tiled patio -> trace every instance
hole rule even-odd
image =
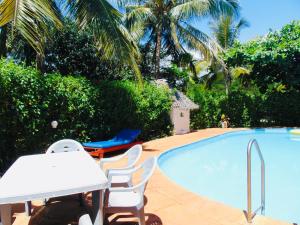
[[[145,194],[146,206],[145,211],[147,225],[237,225],[247,224],[244,214],[241,210],[233,208],[204,197],[196,195],[180,187],[172,182],[157,169],[154,174],[149,183]],[[84,207],[80,207],[78,201],[72,197],[66,199],[62,202],[59,201],[53,202],[45,207],[41,206],[41,202],[34,202],[35,207],[34,212],[31,218],[25,216],[23,212],[23,205],[21,204],[14,207],[14,216],[15,218],[14,225],[59,225],[76,224],[80,215],[90,211],[89,205],[91,197],[87,196],[87,205]],[[231,131],[233,129],[226,129],[212,128],[184,135],[177,135],[148,142],[143,144],[144,150],[141,161],[150,156],[157,155],[166,150],[175,147],[186,144],[205,138]],[[125,225],[138,224],[135,222],[127,222],[135,220],[129,216],[124,216],[118,215],[109,217],[110,224],[121,225]],[[282,225],[287,223],[272,220],[272,219],[260,216],[256,216],[253,222],[256,225]]]

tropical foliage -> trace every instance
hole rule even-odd
[[[103,55],[107,58],[117,58],[124,63],[131,65],[135,72],[140,82],[141,82],[141,76],[136,60],[139,56],[139,51],[138,47],[132,37],[122,23],[122,14],[116,9],[106,0],[67,0],[68,4],[67,8],[70,14],[75,18],[79,28],[84,29],[88,28],[92,30],[93,35],[95,39],[95,43],[98,49],[102,51]]]
[[[226,50],[227,49],[232,46],[237,39],[240,33],[241,29],[242,29],[249,26],[249,24],[244,18],[240,18],[234,15],[230,14],[221,14],[216,20],[211,22],[211,28],[213,32],[213,35],[221,47]]]
[[[155,71],[158,76],[160,69],[161,49],[162,49],[175,58],[188,51],[188,49],[192,49],[200,51],[203,57],[207,58],[211,55],[217,56],[220,49],[219,45],[208,36],[190,23],[192,19],[194,19],[209,15],[215,16],[221,13],[236,13],[239,7],[238,2],[234,0],[211,0],[195,1],[191,0],[185,1],[178,0],[174,1],[162,1],[158,0],[138,1],[128,1],[120,1],[122,6],[126,6],[126,25],[137,41],[144,40],[146,46],[154,46],[153,57],[155,64]]]
[[[137,64],[136,60],[139,56],[139,51],[137,46],[123,25],[121,19],[123,15],[105,0],[95,0],[91,1],[83,0],[67,0],[64,14],[68,14],[71,18],[75,19],[77,24],[80,29],[91,29],[94,37],[94,42],[98,49],[102,51],[102,56],[106,58],[116,58],[124,64],[131,65],[140,81],[141,76]],[[54,0],[39,0],[35,1],[29,0],[4,0],[0,2],[0,28],[12,22],[14,28],[21,34],[37,53],[37,67],[43,70],[45,44],[46,40],[50,38],[49,34],[49,30],[51,26],[61,27],[62,23],[62,17],[59,8]],[[6,36],[0,34],[2,38]]]
[[[229,67],[244,66],[251,68],[251,73],[247,77],[248,83],[251,81],[258,85],[261,90],[263,91],[267,90],[269,86],[281,86],[288,90],[291,89],[295,89],[300,90],[300,21],[296,21],[283,27],[282,30],[271,32],[264,37],[242,44],[237,42],[233,47],[226,52],[224,59]]]
[[[282,30],[271,32],[265,36],[244,44],[236,42],[233,47],[228,49],[224,55],[224,59],[234,79],[227,95],[213,84],[211,90],[205,89],[203,85],[195,84],[196,85],[189,84],[187,92],[190,97],[201,106],[199,111],[193,112],[192,116],[193,126],[197,128],[218,126],[222,113],[230,118],[231,126],[240,127],[288,126],[299,126],[300,124],[298,113],[300,109],[299,99],[300,93],[299,79],[300,71],[300,21],[296,21],[283,27]]]
[[[97,140],[110,137],[121,129],[128,128],[137,128],[143,130],[140,138],[146,140],[169,134],[172,128],[169,118],[171,103],[169,92],[146,82],[142,90],[137,83],[126,81],[119,81],[103,82],[99,85],[93,84],[85,78],[78,76],[62,76],[58,74],[46,74],[42,77],[37,70],[30,67],[26,67],[0,59],[0,172],[8,167],[18,156],[33,153],[41,153],[50,143],[63,138],[72,138],[80,141]],[[54,130],[50,125],[53,120],[58,120],[58,128]]]
[[[24,0],[20,1],[16,0],[2,0],[0,3],[0,28],[10,23],[12,23],[15,29],[17,29],[20,33],[34,49],[37,53],[37,63],[41,68],[41,65],[44,53],[44,47],[45,41],[48,36],[49,31],[49,27],[53,25],[57,26],[61,26],[60,13],[56,5],[55,1],[51,0],[38,0],[34,1],[30,0]]]
[[[192,112],[191,117],[192,128],[197,129],[211,127],[216,127],[220,126],[220,121],[223,114],[230,118],[230,127],[263,127],[282,126],[289,127],[300,126],[300,119],[298,113],[300,109],[300,92],[297,90],[291,90],[283,92],[275,88],[271,87],[265,92],[260,91],[257,87],[253,86],[245,90],[243,86],[237,83],[233,83],[228,94],[228,95],[223,91],[213,89],[209,90],[205,89],[202,85],[189,85],[187,92],[188,96],[195,102],[201,106],[199,110]]]
[[[75,23],[69,20],[65,20],[63,29],[57,29],[55,28],[51,29],[51,39],[47,41],[45,52],[45,71],[49,73],[58,72],[63,75],[67,75],[71,74],[76,76],[81,75],[86,77],[91,80],[96,82],[100,80],[112,80],[129,79],[134,80],[134,73],[129,67],[122,64],[118,58],[113,58],[107,59],[103,57],[104,54],[102,50],[98,50],[94,44],[94,37],[92,31],[88,29],[83,30],[79,30]]]
[[[225,50],[231,47],[237,39],[241,30],[242,29],[249,26],[248,22],[244,18],[240,18],[240,16],[228,13],[226,14],[222,14],[217,18],[214,21],[210,22],[211,29],[213,33],[215,39],[221,47]],[[233,78],[246,74],[248,74],[249,69],[240,67],[238,68],[234,68],[230,69],[222,60],[217,60],[213,57],[207,70],[210,71],[203,76],[202,77],[202,81],[205,81],[206,87],[210,88],[213,83],[218,83],[223,81],[225,88],[226,93],[228,94],[230,85]]]

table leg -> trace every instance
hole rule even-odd
[[[0,205],[0,207],[1,221],[3,225],[11,225],[12,223],[12,206],[9,204],[3,204],[5,205]]]
[[[94,191],[92,192],[92,196],[93,214],[94,214],[93,217],[92,222],[93,220],[93,225],[103,225],[103,206],[102,191],[100,190],[96,191]]]

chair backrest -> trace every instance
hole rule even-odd
[[[138,190],[142,193],[144,193],[146,187],[148,182],[154,171],[157,163],[157,161],[155,157],[151,157],[146,160],[139,166],[143,171],[142,175],[141,176],[141,180],[137,185],[136,184],[134,189]]]
[[[115,140],[119,140],[131,142],[134,141],[141,132],[141,130],[133,130],[129,129],[125,129],[123,130],[116,135],[113,139]]]
[[[136,145],[135,145],[128,150],[125,154],[126,154],[128,159],[127,162],[127,166],[130,167],[134,166],[140,158],[142,153],[142,145],[138,145],[140,144]]]
[[[62,139],[64,140],[60,140],[54,143],[47,149],[46,154],[53,153],[67,152],[74,151],[85,151],[82,145],[78,142],[74,140],[70,139]]]

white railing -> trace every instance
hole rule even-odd
[[[260,209],[261,211],[262,216],[264,214],[265,206],[265,163],[260,149],[258,143],[255,139],[251,139],[248,144],[247,151],[247,210],[246,214],[248,223],[251,223],[253,218]],[[251,180],[251,152],[253,144],[255,146],[258,154],[261,161],[261,204],[252,214],[252,199]]]

